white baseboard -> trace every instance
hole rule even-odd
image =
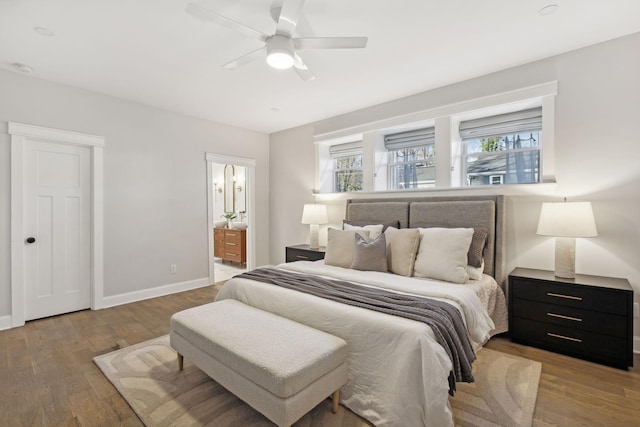
[[[0,316],[0,330],[4,330],[13,328],[12,327],[12,316],[10,315],[6,315],[4,316]]]
[[[101,308],[107,308],[130,303],[147,299],[169,295],[174,293],[186,291],[210,285],[208,277],[203,278],[177,283],[165,285],[154,288],[131,292],[110,296],[103,297],[102,301]]]
[[[634,353],[640,353],[640,336],[634,336],[633,341],[633,349]]]

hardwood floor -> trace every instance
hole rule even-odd
[[[597,364],[514,343],[503,337],[493,337],[485,347],[542,362],[542,371],[534,417],[534,426],[640,426],[640,355],[634,353],[634,367],[626,371]]]
[[[29,322],[23,327],[0,332],[0,426],[142,426],[141,422],[112,385],[104,377],[92,360],[94,356],[169,333],[169,318],[175,312],[212,301],[217,291],[215,285],[195,290],[97,311],[83,311]]]
[[[97,311],[83,311],[29,322],[23,327],[0,332],[0,426],[142,426],[141,422],[115,389],[92,362],[94,356],[169,333],[169,318],[175,312],[212,301],[217,290],[216,286],[209,287]],[[533,426],[640,426],[640,357],[635,356],[635,367],[627,372],[512,343],[507,338],[497,337],[488,342],[487,348],[543,362],[543,367]]]

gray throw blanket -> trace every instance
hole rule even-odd
[[[460,313],[455,307],[445,302],[368,287],[344,281],[326,279],[318,276],[289,272],[271,268],[260,268],[240,275],[236,277],[268,283],[346,304],[423,322],[431,327],[438,343],[445,349],[453,364],[453,369],[449,377],[449,393],[453,396],[456,381],[473,382],[471,363],[475,360],[475,355]]]

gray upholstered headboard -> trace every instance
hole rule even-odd
[[[507,275],[505,269],[505,211],[504,196],[457,196],[374,199],[351,199],[347,200],[345,220],[349,221],[377,223],[387,223],[398,221],[401,228],[432,227],[436,226],[447,227],[486,228],[489,232],[484,257],[485,267],[484,272],[494,277],[499,284],[504,288]]]

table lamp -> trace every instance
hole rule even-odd
[[[305,204],[303,210],[301,224],[309,224],[310,228],[310,249],[319,249],[319,225],[328,223],[328,218],[326,205],[320,204]]]
[[[555,276],[563,278],[575,278],[575,237],[597,237],[597,230],[590,202],[565,202],[542,203],[537,231],[538,235],[552,236],[556,237],[555,248]]]

